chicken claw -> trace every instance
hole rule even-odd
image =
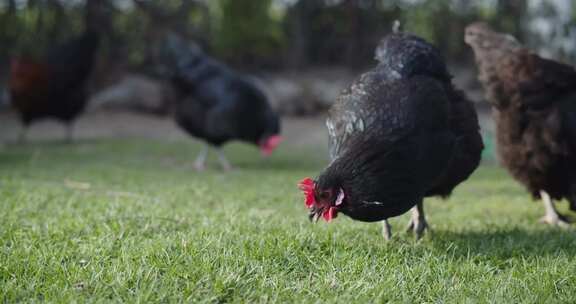
[[[431,231],[429,226],[425,218],[423,207],[423,203],[421,202],[414,206],[411,210],[412,214],[406,230],[408,232],[413,232],[417,240],[421,239],[421,238],[426,230]]]
[[[390,241],[392,236],[391,229],[391,227],[387,219],[382,221],[382,234],[384,238],[386,241]]]

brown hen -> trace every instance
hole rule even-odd
[[[466,28],[465,41],[473,48],[480,73],[479,78],[485,89],[487,101],[491,104],[497,129],[497,139],[498,153],[502,163],[514,178],[524,185],[534,198],[541,198],[547,210],[541,221],[553,225],[566,226],[567,220],[557,212],[552,200],[569,199],[571,210],[576,210],[576,70],[571,66],[540,57],[523,46],[513,36],[496,32],[484,23],[475,23]]]

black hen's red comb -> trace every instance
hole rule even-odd
[[[316,203],[314,193],[315,188],[316,184],[314,180],[308,177],[309,178],[304,178],[298,185],[300,190],[302,190],[305,195],[305,204],[307,208],[312,208]]]

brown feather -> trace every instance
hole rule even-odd
[[[482,22],[467,26],[465,40],[473,48],[480,73],[479,78],[485,89],[487,99],[493,107],[493,115],[496,122],[498,151],[502,164],[506,167],[513,177],[523,184],[534,197],[539,197],[539,190],[547,191],[554,199],[568,198],[576,207],[576,135],[576,71],[571,66],[540,57],[521,45],[511,36],[495,32]]]

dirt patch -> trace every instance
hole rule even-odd
[[[128,112],[106,111],[96,111],[85,114],[77,120],[74,130],[74,138],[79,139],[132,138],[139,138],[160,139],[170,141],[190,140],[189,136],[178,128],[170,117],[161,117]],[[327,133],[325,129],[323,117],[318,116],[307,118],[287,118],[282,120],[282,131],[286,144],[299,146],[318,145],[327,146]],[[33,124],[28,133],[28,140],[33,141],[43,141],[62,140],[65,135],[65,127],[56,121],[46,120]],[[17,138],[21,129],[21,126],[15,113],[10,112],[0,112],[0,142],[14,142]]]

